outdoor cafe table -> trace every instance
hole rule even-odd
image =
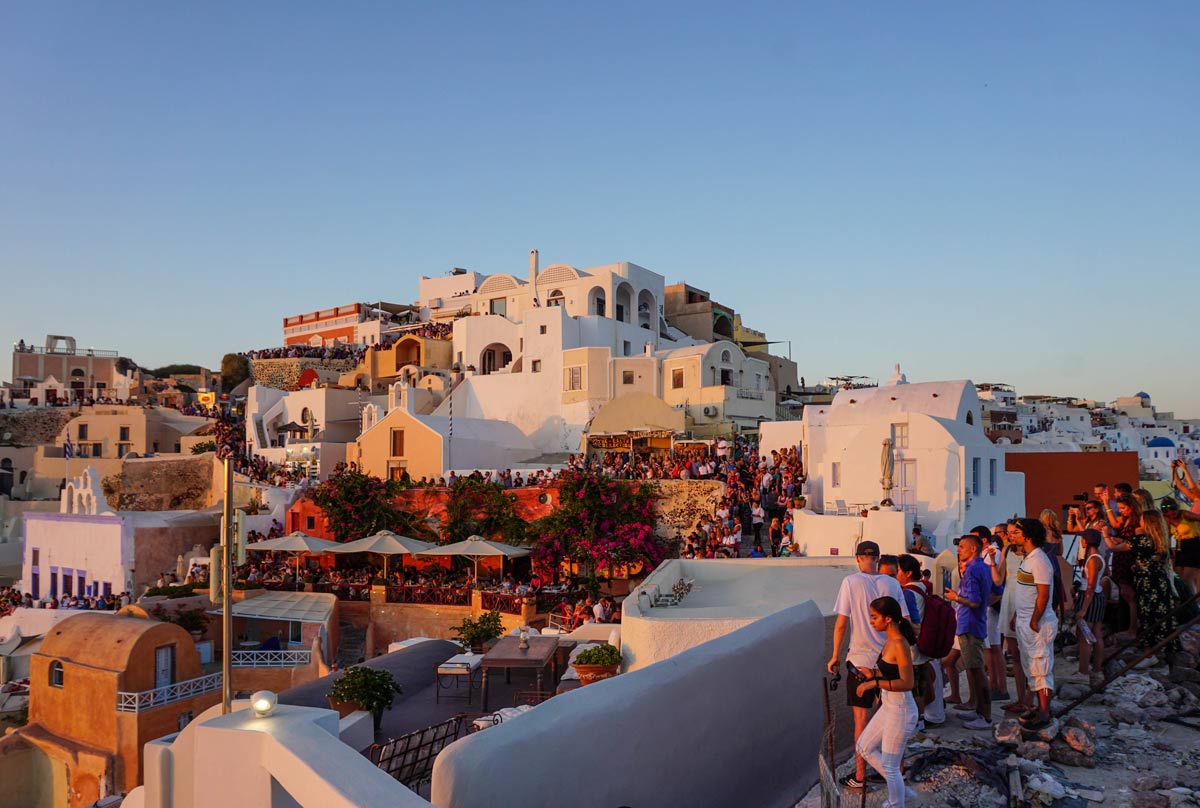
[[[516,636],[507,636],[500,639],[498,643],[483,656],[481,691],[483,712],[488,712],[488,681],[490,669],[504,669],[506,677],[506,681],[510,681],[509,674],[512,668],[534,669],[536,673],[536,690],[542,691],[543,673],[548,664],[553,664],[555,676],[557,672],[556,653],[559,641],[557,637],[532,636],[528,638],[529,649],[519,649],[520,638]]]

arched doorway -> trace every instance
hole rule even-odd
[[[714,312],[713,331],[714,339],[733,339],[733,322],[731,317],[723,311],[718,310]]]
[[[606,294],[604,289],[598,285],[590,290],[588,298],[588,314],[604,317],[607,316],[606,305]]]
[[[483,349],[480,355],[479,368],[480,375],[486,375],[506,367],[512,362],[513,355],[509,347],[502,343],[491,343]]]
[[[652,292],[648,290],[641,290],[638,297],[638,315],[637,324],[644,328],[652,330],[657,330],[658,317],[658,312],[656,300]]]
[[[614,312],[614,316],[617,320],[628,323],[632,323],[633,313],[633,288],[628,282],[622,282],[617,286],[614,297],[615,305]]]

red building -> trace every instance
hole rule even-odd
[[[1036,517],[1045,508],[1059,513],[1065,527],[1067,508],[1082,504],[1075,497],[1083,493],[1091,498],[1094,485],[1101,483],[1112,484],[1125,481],[1137,488],[1139,475],[1138,456],[1136,452],[1008,452],[1005,458],[1006,470],[1025,474],[1025,515]]]

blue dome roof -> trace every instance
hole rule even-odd
[[[1143,391],[1142,391],[1135,394],[1135,397],[1146,399],[1150,398],[1149,394]]]
[[[1170,439],[1163,437],[1157,437],[1150,440],[1147,445],[1148,447],[1153,448],[1175,447],[1175,443]]]

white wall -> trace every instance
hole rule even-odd
[[[866,519],[856,515],[849,516],[827,515],[815,513],[810,510],[793,510],[793,537],[808,558],[836,557],[853,559],[857,543],[866,540],[875,541],[880,547],[881,554],[902,554],[907,552],[907,542],[913,522],[911,515],[900,511],[883,510],[869,511]]]
[[[41,599],[50,600],[52,567],[58,570],[54,574],[60,577],[65,569],[72,570],[72,592],[78,596],[76,579],[81,571],[86,572],[87,584],[111,583],[113,592],[132,591],[133,531],[121,517],[110,515],[84,515],[49,513],[27,513],[25,517],[25,538],[21,585],[22,592],[32,592],[31,576],[33,551],[39,550],[39,594]],[[57,591],[61,598],[61,585]]]
[[[820,687],[797,687],[797,682],[819,683],[823,655],[810,650],[825,647],[824,621],[818,607],[810,601],[784,610],[659,663],[559,695],[517,718],[460,740],[445,749],[435,763],[430,801],[444,808],[552,808],[612,808],[616,806],[678,806],[723,808],[742,805],[771,808],[794,805],[816,780],[816,754],[822,737]],[[504,773],[504,787],[497,787],[499,773]]]

